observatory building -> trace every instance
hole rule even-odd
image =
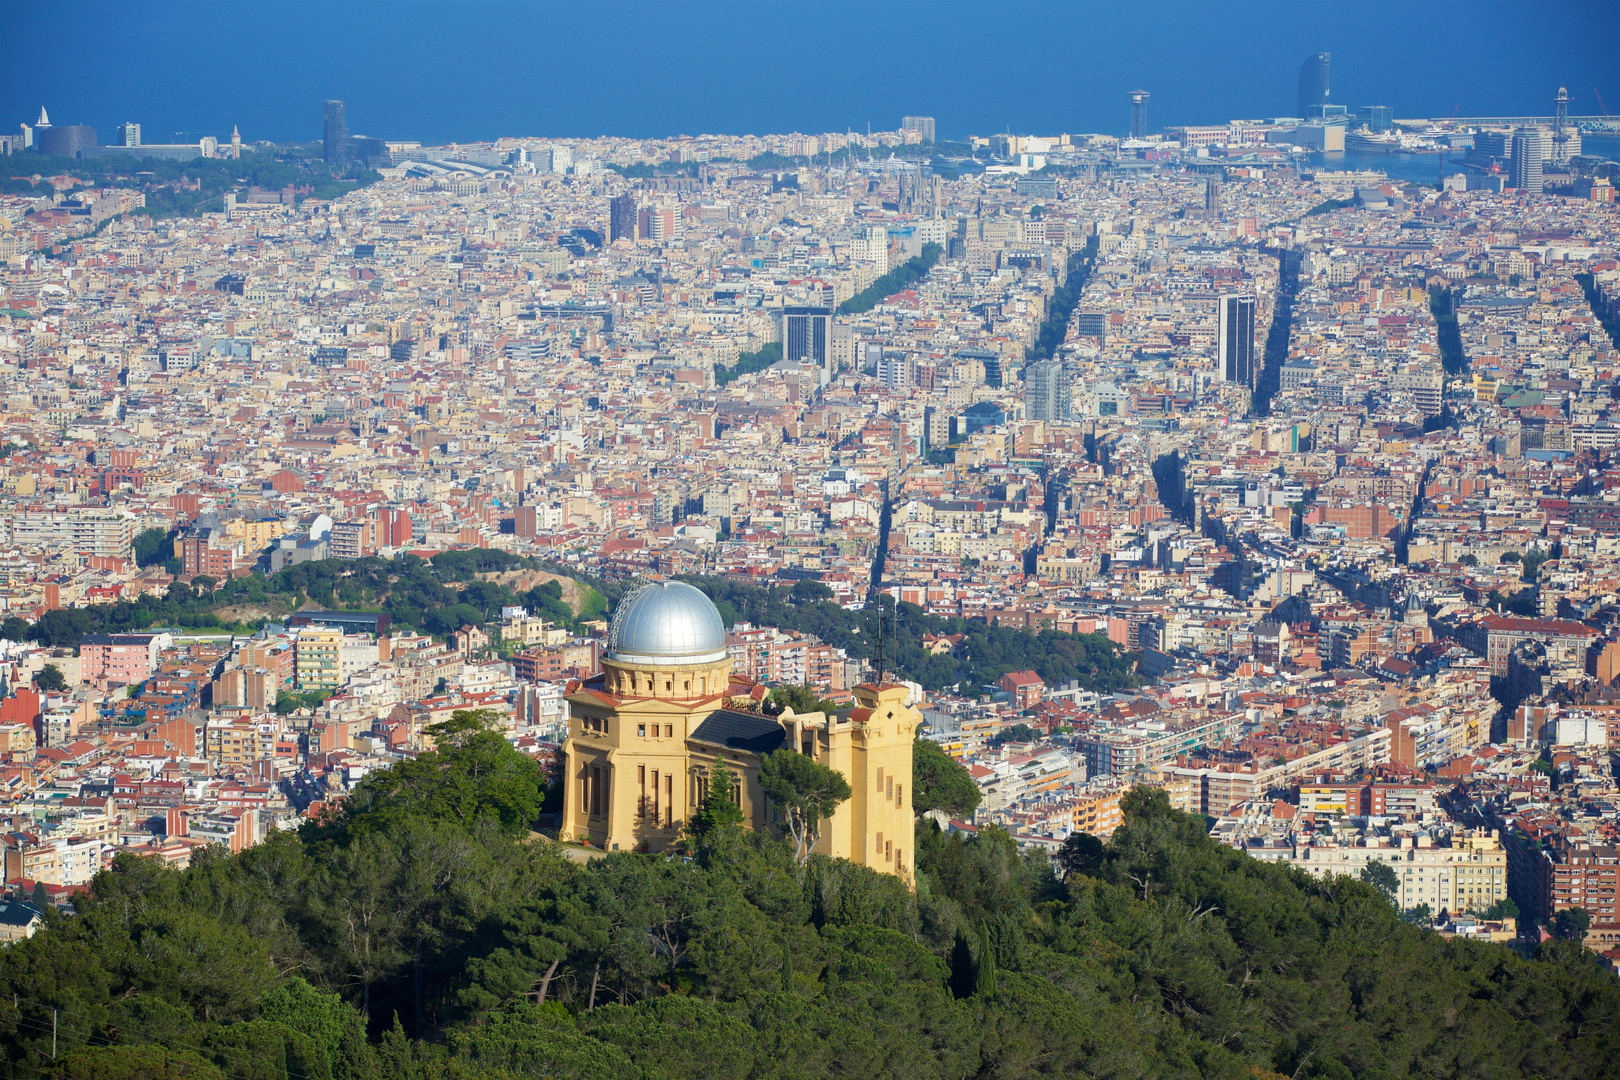
[[[660,852],[675,846],[707,792],[711,767],[722,760],[735,778],[745,826],[759,831],[771,825],[771,810],[759,784],[759,765],[766,755],[779,750],[802,753],[845,775],[853,794],[823,825],[814,853],[845,858],[911,881],[913,872],[912,745],[922,716],[906,703],[908,686],[863,684],[852,688],[857,707],[832,713],[768,715],[733,706],[733,702],[755,703],[755,683],[732,678],[724,625],[715,605],[698,589],[681,582],[659,582],[639,589],[622,599],[614,617],[600,673],[571,691],[569,733],[563,748],[565,795],[559,838],[608,851]]]

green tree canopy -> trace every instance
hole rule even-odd
[[[1387,863],[1370,860],[1363,868],[1360,874],[1360,880],[1374,887],[1393,903],[1400,889],[1400,881],[1394,869]]]
[[[820,697],[814,689],[807,685],[784,685],[772,688],[768,699],[777,705],[791,708],[795,714],[818,712],[832,713],[838,708],[834,702]]]
[[[697,812],[692,816],[691,833],[700,844],[719,833],[729,833],[740,829],[744,821],[744,815],[738,802],[735,778],[722,759],[714,763],[709,770],[708,786]]]
[[[915,813],[921,815],[935,810],[954,818],[970,820],[981,799],[981,792],[966,768],[949,756],[933,741],[918,737],[913,744],[912,804]]]
[[[171,534],[163,529],[154,527],[145,529],[136,534],[133,543],[133,552],[137,565],[143,568],[161,564],[173,554],[173,546]]]
[[[1552,921],[1551,928],[1558,937],[1569,941],[1582,942],[1591,924],[1591,914],[1583,907],[1575,906],[1556,911]]]
[[[333,821],[311,827],[344,842],[360,832],[391,830],[406,818],[424,817],[470,829],[485,819],[510,835],[526,834],[540,811],[546,779],[538,763],[518,752],[491,724],[494,715],[484,710],[458,710],[445,722],[427,729],[439,744],[433,750],[368,774],[354,789]]]
[[[59,692],[65,689],[67,685],[66,679],[58,666],[52,663],[46,663],[35,676],[34,681],[37,687],[43,691],[52,692]]]
[[[802,865],[819,837],[821,821],[830,816],[852,794],[850,786],[843,774],[791,749],[780,749],[766,756],[762,761],[759,775],[761,788],[770,799],[778,821],[794,844],[797,859]]]
[[[123,852],[36,935],[0,949],[0,1060],[9,1076],[270,1080],[532,1080],[561,1076],[645,1080],[831,1080],[843,1077],[1149,1077],[1171,1080],[1400,1078],[1583,1080],[1611,1075],[1620,1026],[1620,988],[1600,961],[1571,941],[1550,940],[1528,958],[1502,945],[1442,937],[1405,921],[1373,886],[1347,878],[1319,879],[1217,843],[1199,818],[1174,812],[1162,792],[1135,790],[1121,800],[1126,819],[1106,845],[1088,836],[1061,879],[1052,860],[989,825],[970,837],[918,823],[915,885],[846,861],[812,856],[800,864],[789,844],[759,833],[736,833],[719,857],[688,860],[623,852],[574,864],[555,845],[505,832],[487,815],[467,824],[414,812],[333,845],[324,834],[279,832],[240,854],[201,848],[183,870]],[[440,755],[476,747],[481,729],[462,720],[440,737]]]

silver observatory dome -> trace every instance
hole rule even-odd
[[[682,582],[666,581],[643,586],[624,597],[615,613],[609,634],[606,658],[627,665],[681,665],[711,663],[724,659],[727,654],[724,624],[715,606],[700,590]]]

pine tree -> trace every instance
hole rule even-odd
[[[979,956],[974,989],[975,996],[990,997],[996,993],[997,983],[995,954],[985,925],[981,924],[979,931]]]
[[[737,799],[735,778],[723,761],[718,761],[710,768],[708,788],[692,821],[691,832],[701,842],[717,833],[741,826],[745,817]]]

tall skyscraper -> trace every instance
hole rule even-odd
[[[323,159],[328,163],[341,164],[346,160],[348,147],[345,104],[342,100],[332,100],[324,101]]]
[[[632,195],[625,193],[612,199],[610,203],[610,243],[621,239],[636,240],[637,209],[635,201]]]
[[[1206,220],[1218,220],[1222,217],[1221,200],[1221,181],[1218,175],[1212,174],[1206,178],[1205,207],[1204,206]]]
[[[786,360],[811,362],[821,367],[827,367],[829,362],[829,346],[832,309],[824,307],[788,307],[783,309],[783,356]]]
[[[1322,108],[1329,103],[1330,89],[1330,53],[1324,52],[1307,57],[1300,69],[1298,80],[1298,94],[1297,107],[1299,116],[1307,120],[1323,118]]]
[[[1029,365],[1024,371],[1026,419],[1051,422],[1064,421],[1070,419],[1071,397],[1070,381],[1060,360],[1043,360]]]
[[[118,135],[117,145],[132,147],[137,147],[141,145],[141,126],[137,123],[127,122],[119,126],[117,133]]]
[[[1569,134],[1567,130],[1567,120],[1569,96],[1566,88],[1560,86],[1554,98],[1555,114],[1552,136],[1552,160],[1559,165],[1567,164],[1570,156],[1569,147]]]
[[[1251,295],[1225,295],[1220,298],[1218,333],[1218,368],[1220,381],[1241,383],[1251,387],[1255,385],[1258,373],[1254,361],[1255,327],[1255,298]]]
[[[923,142],[932,143],[936,141],[935,132],[935,118],[920,116],[904,116],[901,123],[901,130],[919,133]]]
[[[1543,153],[1542,137],[1539,129],[1526,127],[1519,129],[1514,133],[1511,144],[1511,172],[1512,184],[1517,190],[1538,195],[1543,190],[1542,175]]]
[[[1147,133],[1147,104],[1150,97],[1149,92],[1142,90],[1135,90],[1130,93],[1131,113],[1131,121],[1130,136],[1134,139],[1140,139],[1145,137]]]

